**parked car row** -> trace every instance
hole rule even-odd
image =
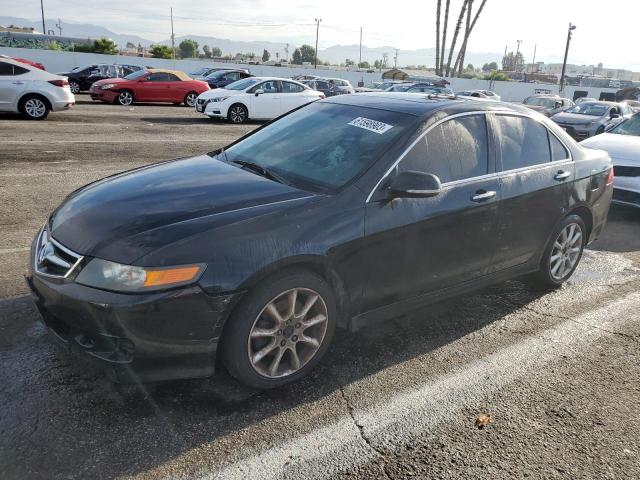
[[[71,91],[75,94],[89,90],[93,83],[100,80],[115,78],[122,78],[130,74],[143,68],[135,65],[113,64],[94,64],[76,67],[68,72],[62,72],[57,74],[68,78]]]

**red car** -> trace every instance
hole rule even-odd
[[[123,78],[114,78],[97,81],[91,85],[89,92],[92,99],[123,105],[130,105],[136,102],[144,102],[184,104],[190,107],[194,107],[199,94],[210,89],[206,82],[195,80],[184,73],[179,71],[156,69],[147,69],[134,72]]]

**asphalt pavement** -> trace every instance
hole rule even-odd
[[[557,291],[541,291],[515,280],[438,304],[358,333],[338,332],[325,361],[304,381],[265,393],[244,388],[222,372],[211,379],[118,388],[80,359],[56,345],[40,322],[22,281],[29,243],[49,212],[73,189],[100,177],[156,161],[210,151],[255,128],[210,121],[182,106],[136,106],[128,108],[82,103],[69,112],[54,113],[44,122],[26,122],[8,115],[0,117],[0,385],[0,479],[102,478],[171,479],[363,478],[487,478],[640,479],[640,292],[640,211],[614,206],[602,237],[590,247],[572,281]]]

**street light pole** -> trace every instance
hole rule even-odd
[[[576,29],[576,26],[571,23],[569,25],[566,44],[564,59],[563,64],[562,71],[560,79],[559,93],[562,93],[564,90],[564,84],[568,54],[570,43],[572,36],[572,31]]]
[[[314,64],[314,68],[317,69],[318,51],[318,41],[319,29],[319,25],[322,20],[320,17],[320,19],[316,18],[315,20],[317,28],[316,31],[315,53]]]
[[[514,60],[514,68],[515,72],[518,72],[518,58],[520,47],[521,42],[522,44],[522,40],[517,40],[517,47],[516,54]]]

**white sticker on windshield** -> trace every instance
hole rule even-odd
[[[392,128],[392,126],[382,122],[362,117],[358,117],[348,123],[350,125],[358,127],[375,133],[382,134]]]

